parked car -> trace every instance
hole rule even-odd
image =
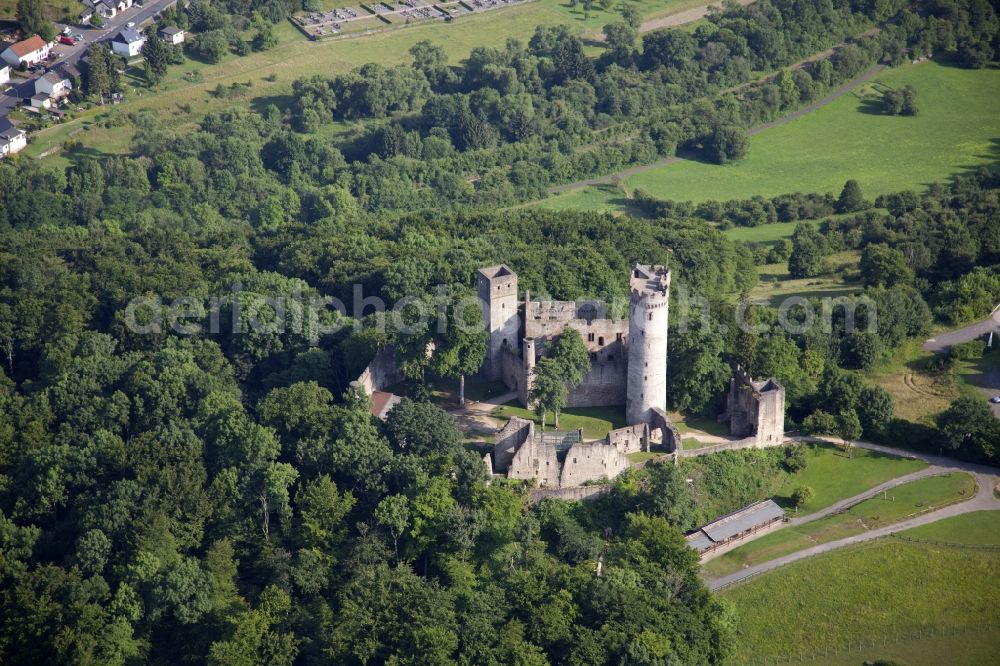
[[[991,403],[996,404],[1000,404],[1000,395],[999,395],[992,397],[990,400]]]
[[[78,34],[73,35],[73,38],[74,42],[79,42],[84,40],[83,35],[78,33]]]
[[[73,38],[64,34],[59,36],[57,41],[62,44],[73,45],[76,43]]]
[[[70,26],[64,26],[62,33],[64,35],[68,35],[71,33],[72,29]]]
[[[135,23],[133,20],[132,22],[128,22],[126,25],[127,28],[134,28],[136,24]]]

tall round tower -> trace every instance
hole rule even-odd
[[[670,271],[663,266],[646,266],[634,264],[630,278],[630,316],[628,340],[628,364],[626,406],[627,424],[652,423],[652,408],[666,409],[667,354]]]

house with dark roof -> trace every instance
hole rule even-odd
[[[185,32],[184,30],[174,26],[167,26],[159,30],[157,34],[160,39],[165,42],[172,45],[177,45],[182,44],[185,40]]]
[[[45,42],[39,35],[34,35],[28,39],[15,43],[2,52],[0,56],[6,63],[13,67],[17,67],[23,64],[30,66],[48,58],[52,44]]]
[[[81,15],[81,22],[89,21],[91,16],[96,13],[103,18],[111,18],[133,6],[133,0],[82,0],[85,8]],[[82,18],[86,15],[86,19]]]
[[[116,54],[128,58],[135,57],[139,55],[146,40],[146,35],[133,28],[123,28],[111,41],[112,51]]]
[[[0,118],[0,158],[15,154],[27,146],[26,133],[18,128],[6,118]]]

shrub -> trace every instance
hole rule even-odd
[[[814,490],[809,486],[799,486],[793,491],[791,497],[791,501],[796,508],[800,508],[814,498],[815,494]]]

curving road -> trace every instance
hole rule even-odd
[[[888,454],[919,459],[929,463],[932,467],[915,474],[933,475],[928,470],[934,470],[939,473],[956,470],[972,473],[975,477],[978,485],[978,493],[969,500],[955,504],[906,520],[860,534],[812,547],[750,567],[729,575],[706,581],[709,588],[714,591],[746,580],[796,561],[851,545],[871,540],[961,514],[984,510],[1000,510],[1000,500],[994,495],[994,490],[1000,483],[1000,469],[984,465],[955,460],[950,458],[903,450],[867,442],[859,441],[854,444],[859,447]],[[821,516],[814,514],[806,518],[813,519]],[[900,477],[899,481],[907,477]]]
[[[945,352],[952,346],[984,337],[990,333],[994,333],[995,343],[1000,345],[1000,304],[993,311],[989,317],[959,329],[943,333],[927,340],[922,347],[925,351],[938,353]],[[986,368],[976,383],[980,393],[987,399],[1000,395],[1000,367]],[[995,417],[1000,419],[1000,403],[991,403],[990,406]]]

